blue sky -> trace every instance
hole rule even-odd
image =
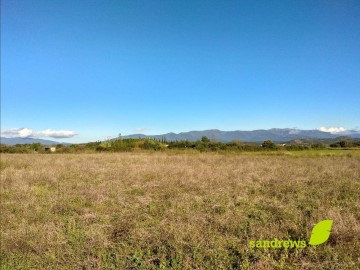
[[[294,127],[305,129],[340,127],[351,129],[359,129],[360,102],[360,1],[176,1],[166,0],[162,1],[132,0],[127,1],[1,0],[1,130],[15,133],[22,128],[27,128],[32,136],[56,138],[61,141],[78,142],[103,139],[110,136],[138,133],[155,134],[207,129],[242,130]]]

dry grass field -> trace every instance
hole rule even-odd
[[[336,154],[267,154],[171,153],[64,154],[1,154],[1,269],[360,269],[360,158],[358,151]],[[334,220],[332,233],[328,241],[320,246],[308,246],[303,249],[258,249],[249,247],[249,240],[287,239],[308,241],[313,225],[324,219]]]

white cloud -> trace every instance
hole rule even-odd
[[[67,130],[56,130],[48,129],[41,131],[33,131],[32,129],[24,128],[11,128],[13,129],[8,129],[0,132],[2,135],[10,137],[17,137],[26,138],[30,137],[35,138],[42,138],[46,137],[59,138],[69,138],[74,136],[77,135],[76,132]]]
[[[32,135],[33,131],[31,129],[23,128],[25,129],[20,129],[18,132],[20,137],[28,137]]]
[[[61,138],[67,138],[75,136],[77,134],[73,131],[65,130],[54,130],[48,129],[43,131],[37,132],[35,132],[35,135],[39,137],[44,137]]]
[[[332,127],[328,128],[324,127],[320,127],[318,130],[325,132],[336,133],[343,133],[347,131],[347,129],[342,127]]]
[[[23,137],[21,138],[30,137],[32,135],[33,131],[31,129],[23,128],[13,128],[9,129],[3,130],[2,129],[1,134],[10,137]]]
[[[146,128],[137,128],[133,131],[139,132],[143,132],[147,130]]]

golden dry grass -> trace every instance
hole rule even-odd
[[[212,153],[186,153],[173,155],[165,153],[122,153],[118,154],[56,154],[52,155],[20,154],[1,154],[1,269],[244,269],[358,269],[360,265],[360,159],[357,155],[327,156],[271,156],[259,154],[253,155],[228,155]],[[334,219],[334,224],[330,239],[323,245],[301,249],[249,249],[249,240],[279,239],[308,240],[313,225],[322,219]]]

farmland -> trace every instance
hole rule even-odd
[[[202,153],[194,151],[73,154],[1,154],[1,269],[358,269],[360,265],[360,157],[358,150],[238,153]],[[300,249],[258,249],[249,247],[249,241],[272,239],[309,240],[313,225],[324,219],[332,219],[334,223],[330,238],[326,243],[318,246],[310,246]]]

